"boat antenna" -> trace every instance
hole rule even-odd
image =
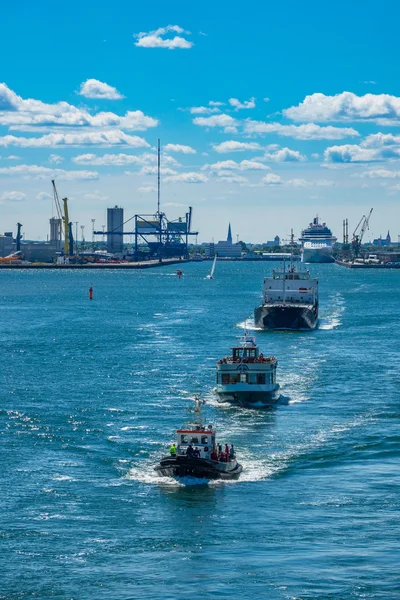
[[[158,204],[157,213],[159,216],[160,212],[160,139],[158,139],[158,143],[157,164],[157,200]]]
[[[290,264],[291,270],[293,270],[293,258],[294,242],[294,238],[293,229],[291,229],[291,247]]]

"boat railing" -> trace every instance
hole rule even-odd
[[[272,356],[265,357],[261,356],[255,357],[238,358],[234,359],[231,355],[220,359],[216,364],[260,364],[271,363],[276,362],[276,357],[271,355]]]

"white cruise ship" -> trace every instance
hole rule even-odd
[[[313,222],[309,224],[309,227],[303,230],[299,240],[302,244],[302,261],[305,263],[321,263],[334,262],[334,259],[332,255],[334,245],[337,239],[332,233],[325,223],[320,224],[318,216],[313,219]]]

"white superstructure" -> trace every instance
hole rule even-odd
[[[277,393],[279,386],[276,382],[277,359],[273,356],[264,357],[257,346],[255,338],[246,331],[243,337],[238,339],[237,345],[232,348],[232,354],[219,360],[216,366],[216,391],[221,400],[231,401],[240,404],[270,404],[277,401],[279,397]]]
[[[313,305],[318,301],[318,280],[310,278],[310,272],[307,270],[299,271],[293,266],[286,270],[285,268],[272,270],[272,277],[265,277],[262,292],[262,301],[263,305],[283,304],[292,304],[296,305],[300,304]]]

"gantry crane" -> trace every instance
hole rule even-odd
[[[353,233],[352,244],[354,256],[356,258],[358,257],[362,243],[363,238],[366,231],[369,227],[369,223],[371,215],[373,211],[373,208],[371,208],[368,216],[363,215]]]
[[[73,255],[73,241],[72,226],[72,222],[69,222],[68,199],[66,198],[63,199],[63,209],[60,202],[56,185],[54,180],[52,180],[53,191],[54,201],[56,208],[57,213],[64,233],[64,242],[63,249],[64,255],[69,256]]]

